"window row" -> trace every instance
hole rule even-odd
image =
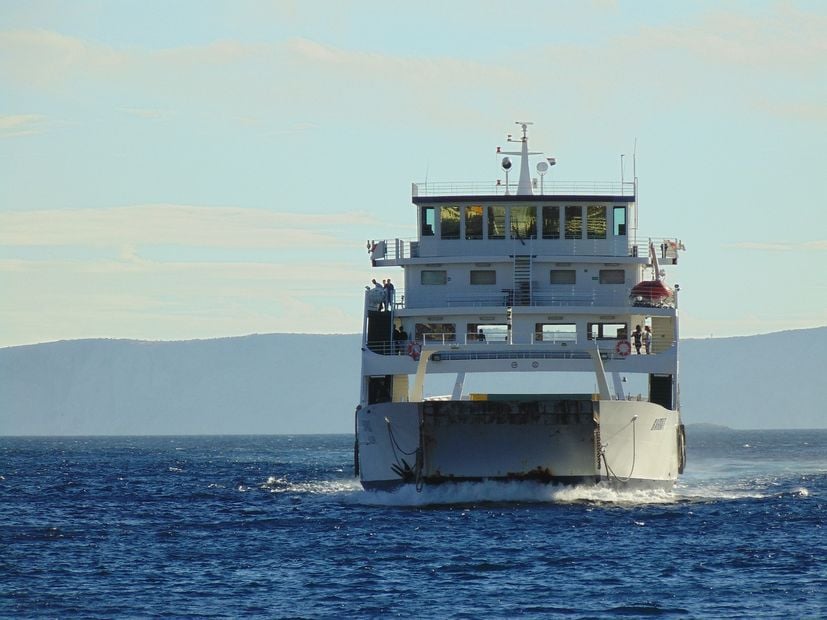
[[[549,283],[553,285],[575,285],[577,281],[577,271],[573,269],[552,269],[549,273]],[[469,285],[497,285],[497,272],[493,270],[471,270],[469,276]],[[448,281],[447,270],[422,270],[420,280],[421,285],[446,285]],[[625,269],[600,269],[598,279],[600,284],[625,284]]]
[[[494,205],[470,205],[462,206],[421,207],[421,233],[423,237],[434,236],[437,229],[436,214],[439,216],[438,228],[441,239],[460,239],[462,235],[467,240],[492,239],[558,239],[562,237],[569,240],[583,239],[584,230],[587,239],[606,239],[610,223],[607,215],[608,207],[604,205],[546,206],[537,207]],[[614,236],[626,236],[626,206],[614,206],[611,223]]]

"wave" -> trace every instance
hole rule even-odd
[[[626,491],[614,489],[606,485],[571,486],[549,485],[526,481],[500,482],[496,481],[445,484],[434,487],[426,487],[419,491],[409,485],[393,491],[363,491],[352,498],[356,503],[383,506],[417,506],[488,503],[587,503],[630,505],[675,503],[675,496],[672,492],[659,490],[645,490]]]
[[[314,494],[333,494],[352,493],[362,489],[358,479],[325,480],[309,480],[294,482],[284,477],[270,476],[265,482],[260,485],[260,489],[275,493]]]
[[[258,488],[269,493],[324,496],[353,505],[409,507],[490,503],[536,503],[609,505],[623,507],[774,499],[780,497],[809,498],[812,491],[803,485],[771,485],[730,481],[696,481],[689,483],[680,480],[673,490],[623,490],[606,484],[569,486],[551,485],[529,481],[494,481],[453,483],[424,488],[418,492],[411,484],[392,491],[364,491],[357,478],[303,480],[293,481],[283,476],[270,476]],[[238,491],[252,490],[245,486]]]

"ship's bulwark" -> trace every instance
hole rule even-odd
[[[424,485],[485,480],[524,480],[561,484],[593,484],[604,481],[613,485],[671,488],[677,475],[677,414],[649,402],[592,400],[589,396],[568,395],[564,397],[518,397],[478,401],[429,401],[417,403],[379,403],[357,411],[357,422],[359,431],[358,454],[363,485],[369,489],[391,489],[404,484]]]
[[[422,403],[423,476],[426,481],[464,480],[485,478],[506,479],[531,479],[544,482],[561,481],[575,482],[594,478],[598,475],[599,459],[598,423],[591,399],[582,400],[478,402],[470,401],[435,401]]]

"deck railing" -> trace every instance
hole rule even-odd
[[[459,342],[455,334],[420,334],[418,338],[401,341],[373,341],[367,343],[367,348],[374,353],[386,356],[409,356],[417,360],[423,351],[437,350],[439,357],[433,361],[448,360],[527,359],[589,359],[594,346],[593,340],[582,346],[572,343],[535,342],[530,345],[511,345],[495,338],[484,341],[473,341]],[[648,354],[642,346],[639,354],[633,346],[628,348],[616,346],[620,340],[607,339],[598,341],[598,349],[603,360],[621,360],[639,357],[655,357],[666,352],[674,345],[674,341],[654,343]]]
[[[655,236],[649,237],[638,236],[628,239],[625,247],[621,244],[618,249],[609,252],[606,239],[531,239],[489,240],[485,243],[496,243],[503,247],[511,247],[503,244],[515,244],[530,253],[540,256],[553,256],[564,255],[573,257],[586,256],[648,257],[650,239],[654,246],[659,260],[669,263],[677,262],[678,250],[684,247],[676,237]],[[419,239],[403,238],[368,241],[369,256],[375,264],[381,261],[396,261],[414,258],[453,256],[448,252],[443,253],[430,251],[426,254],[422,252]],[[474,239],[461,240],[460,239],[444,240],[450,243],[481,244],[484,240]],[[428,237],[426,243],[437,243],[434,237]],[[559,253],[554,249],[559,247]]]
[[[404,289],[396,288],[391,300],[386,301],[380,292],[366,291],[366,309],[373,310],[384,309],[401,310],[445,307],[449,308],[516,307],[549,307],[554,308],[587,307],[647,307],[670,308],[674,307],[674,298],[669,298],[657,303],[649,303],[629,298],[628,290],[611,293],[581,292],[576,290],[542,291],[532,292],[530,296],[518,300],[512,289],[503,289],[499,292],[462,295],[418,295],[415,301],[411,301]]]
[[[533,183],[533,194],[524,196],[528,199],[544,196],[635,196],[635,182],[556,182],[549,180],[540,181],[535,179]],[[509,182],[508,187],[500,180],[488,182],[440,182],[418,183],[412,184],[412,196],[417,197],[452,196],[502,196],[507,194],[517,195],[518,182]]]

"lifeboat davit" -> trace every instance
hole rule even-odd
[[[646,303],[658,303],[672,295],[672,290],[660,280],[647,280],[637,284],[631,289],[630,296],[633,300],[639,300]]]

